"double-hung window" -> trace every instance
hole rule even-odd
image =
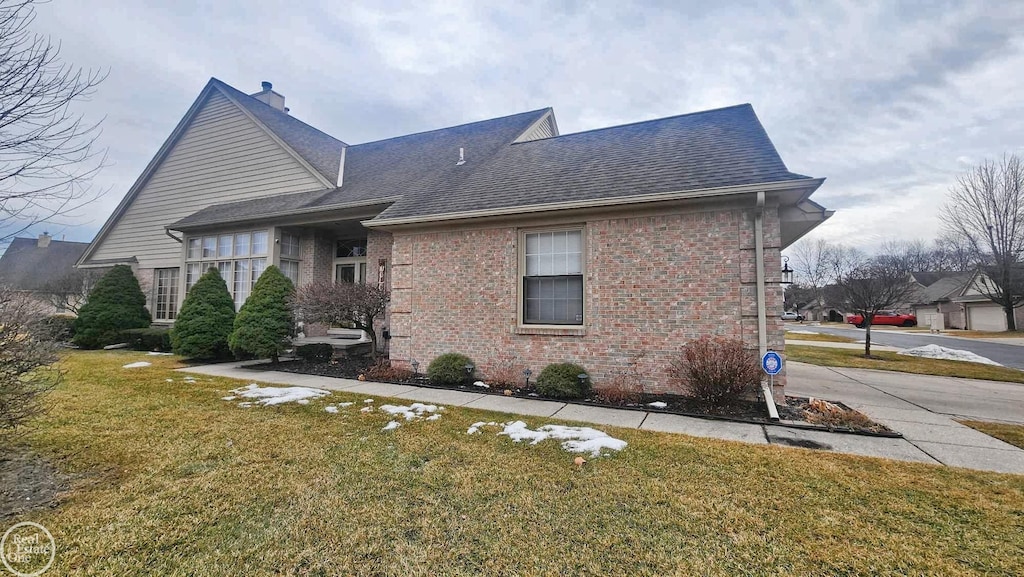
[[[280,268],[283,274],[291,280],[294,286],[298,286],[299,277],[300,239],[298,235],[285,232],[282,232],[280,240]]]
[[[584,306],[582,228],[563,230],[528,232],[522,234],[522,266],[521,270],[522,288],[522,323],[528,325],[583,325]]]

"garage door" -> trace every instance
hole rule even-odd
[[[989,331],[1006,331],[1006,320],[1005,315],[1001,307],[995,306],[968,306],[968,328],[972,330]]]
[[[933,318],[939,315],[935,307],[928,307],[926,308],[918,308],[914,309],[913,313],[917,318],[918,326],[923,327],[931,327]]]

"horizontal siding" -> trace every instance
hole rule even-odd
[[[92,255],[93,260],[137,257],[142,268],[178,267],[182,246],[165,234],[165,226],[210,205],[267,196],[323,189],[323,185],[299,163],[219,92],[213,92],[174,147]]]

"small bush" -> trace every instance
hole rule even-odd
[[[627,366],[615,372],[608,378],[603,386],[594,389],[595,394],[600,401],[611,404],[635,404],[640,402],[643,397],[645,383],[649,380],[647,373],[642,369],[645,353],[639,353],[631,357]]]
[[[756,353],[746,349],[741,340],[716,337],[702,337],[683,346],[678,357],[672,359],[668,375],[681,386],[686,394],[712,407],[729,405],[757,393],[762,379],[762,371]]]
[[[556,398],[582,398],[589,394],[591,387],[590,377],[580,380],[579,375],[586,374],[586,370],[581,366],[571,363],[554,363],[545,367],[537,379],[536,387],[538,392],[545,396]]]
[[[415,376],[412,370],[392,366],[389,360],[384,359],[380,359],[371,367],[364,372],[365,376],[368,380],[377,381],[393,381],[402,382],[410,380]]]
[[[43,319],[40,323],[40,335],[56,342],[68,342],[74,337],[75,316],[59,315],[51,315]]]
[[[122,331],[120,341],[128,344],[131,349],[139,351],[149,351],[170,352],[172,348],[170,329],[165,327],[151,327],[153,328],[131,329]]]
[[[216,268],[211,267],[190,289],[185,298],[171,334],[173,349],[176,354],[191,358],[204,359],[222,358],[229,356],[228,338],[232,330],[235,317],[234,303],[225,282]]]
[[[525,377],[522,373],[525,367],[514,353],[504,351],[496,354],[493,361],[488,364],[485,374],[486,380],[492,387],[500,389],[507,389],[524,388],[525,384]]]
[[[139,284],[130,267],[126,265],[116,265],[99,280],[89,295],[88,300],[81,308],[74,329],[74,343],[80,347],[88,349],[93,349],[120,342],[123,330],[149,327],[151,320],[150,312],[145,308],[145,296],[142,292]]]
[[[307,344],[296,347],[295,352],[296,356],[306,361],[314,363],[328,363],[333,357],[334,349],[330,344],[324,343],[315,343],[311,344]]]
[[[465,367],[468,364],[476,364],[468,357],[458,353],[446,353],[439,356],[432,361],[428,367],[427,371],[427,375],[430,380],[438,384],[449,385],[456,385],[465,382],[468,377]]]

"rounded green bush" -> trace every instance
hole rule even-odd
[[[455,385],[463,383],[467,378],[467,372],[465,368],[467,364],[476,364],[468,357],[458,353],[446,353],[439,356],[432,361],[428,367],[427,371],[427,375],[430,380],[436,383],[446,385]]]
[[[229,346],[234,354],[240,358],[247,355],[252,355],[259,358],[270,358],[273,363],[277,363],[280,355],[286,348],[294,328],[294,318],[289,302],[295,290],[291,282],[276,266],[269,266],[256,281],[248,298],[235,316],[233,330],[228,339]]]
[[[545,367],[537,378],[536,389],[542,395],[554,398],[584,398],[591,390],[591,382],[589,376],[581,381],[578,376],[587,372],[582,366],[571,363],[553,363]]]

